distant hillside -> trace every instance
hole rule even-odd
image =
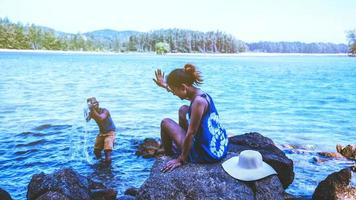
[[[33,49],[85,51],[101,51],[124,52],[132,51],[137,52],[158,52],[187,53],[236,53],[248,51],[255,52],[280,53],[344,53],[348,52],[348,47],[344,44],[322,43],[284,42],[268,42],[246,43],[225,32],[217,31],[204,32],[180,29],[164,29],[147,32],[129,31],[119,31],[108,29],[94,31],[90,32],[74,34],[57,31],[48,27],[33,25],[22,25],[19,23],[13,23],[9,20],[0,18],[0,48],[9,49]]]
[[[345,44],[323,43],[313,43],[291,42],[272,42],[265,41],[261,42],[253,43],[249,43],[245,44],[248,46],[248,51],[256,52],[277,53],[347,53],[348,51],[348,46]]]
[[[84,36],[87,40],[91,41],[93,45],[99,48],[104,50],[120,52],[123,51],[127,51],[124,46],[129,40],[131,36],[136,35],[141,33],[137,31],[119,31],[108,29],[104,29],[102,30],[98,30],[90,32],[83,33],[82,36]]]
[[[117,39],[124,41],[128,41],[130,36],[141,33],[137,31],[119,31],[108,29],[104,29],[102,30],[98,30],[90,32],[87,32],[82,35],[84,35],[94,40],[107,40],[111,41]]]

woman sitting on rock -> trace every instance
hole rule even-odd
[[[174,69],[167,77],[167,82],[164,78],[164,74],[158,69],[155,73],[156,79],[153,79],[157,85],[165,89],[181,99],[185,99],[190,101],[190,106],[184,105],[179,108],[179,124],[168,118],[162,120],[161,125],[161,139],[164,150],[167,155],[173,155],[176,148],[180,152],[178,158],[169,161],[162,170],[164,172],[170,171],[182,165],[186,162],[201,163],[211,163],[220,161],[226,156],[228,140],[226,131],[220,123],[218,113],[211,97],[196,86],[202,84],[202,80],[200,72],[196,70],[195,66],[191,64],[186,64],[183,69]]]

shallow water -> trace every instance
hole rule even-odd
[[[71,54],[29,53],[1,53],[0,54],[0,121],[0,187],[10,192],[14,199],[25,199],[28,184],[33,174],[42,172],[49,173],[61,167],[72,167],[82,174],[103,182],[107,185],[116,188],[121,195],[129,185],[139,187],[148,176],[153,160],[134,156],[137,143],[147,137],[159,138],[159,128],[161,119],[168,117],[176,120],[178,107],[189,102],[180,100],[156,86],[152,81],[154,70],[158,67],[167,72],[188,62],[196,64],[203,73],[205,83],[201,87],[212,96],[224,125],[230,134],[239,134],[256,131],[271,138],[277,145],[288,144],[303,145],[311,150],[310,154],[286,154],[294,161],[296,177],[287,191],[296,195],[310,196],[318,183],[329,174],[353,163],[349,161],[328,161],[322,164],[314,164],[312,160],[316,151],[335,151],[335,145],[339,143],[344,145],[356,142],[356,59],[338,56],[286,56],[264,57],[181,56],[131,55],[93,55]],[[97,130],[94,122],[86,124],[83,118],[83,109],[86,97],[96,96],[102,107],[108,108],[117,127],[117,137],[112,166],[108,167],[93,159],[92,148]]]

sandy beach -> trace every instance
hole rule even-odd
[[[349,56],[345,53],[334,53],[336,54],[330,53],[321,54],[319,53],[309,53],[311,54],[305,53],[273,53],[253,52],[242,52],[244,53],[229,54],[231,53],[224,54],[226,53],[168,53],[163,55],[170,56],[203,56],[203,57],[207,56],[222,57],[264,57],[285,56]],[[71,51],[49,50],[30,50],[8,49],[0,49],[0,53],[14,52],[21,53],[44,53],[63,54],[67,54],[102,55],[134,55],[138,54],[147,55],[156,55],[156,53],[154,52],[120,52],[98,51]]]

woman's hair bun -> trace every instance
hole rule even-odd
[[[190,80],[191,84],[195,84],[197,85],[202,84],[203,80],[201,76],[201,73],[195,69],[197,68],[192,64],[188,64],[190,63],[186,64],[185,64],[184,68],[184,72],[188,74],[191,78]]]
[[[178,87],[182,85],[182,84],[193,85],[199,85],[203,83],[203,80],[201,74],[196,68],[193,64],[185,64],[183,68],[184,69],[180,68],[174,69],[167,77],[167,84],[172,87]]]
[[[184,71],[187,73],[194,74],[196,70],[195,66],[192,64],[186,64],[184,67]]]

